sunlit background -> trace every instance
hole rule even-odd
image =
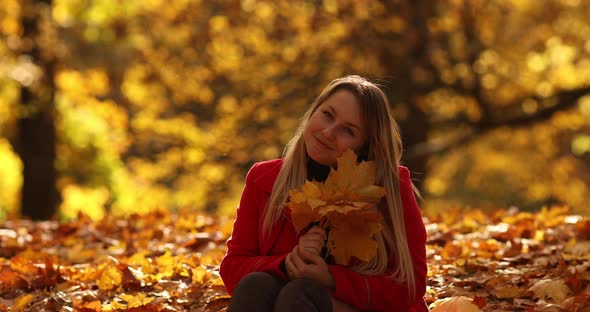
[[[31,178],[48,176],[49,169],[35,164],[44,160],[54,164],[55,176],[44,184],[35,184],[27,194],[41,194],[55,188],[60,198],[55,206],[33,207],[28,210],[49,210],[55,218],[71,218],[81,211],[96,219],[110,213],[146,212],[155,209],[194,209],[231,215],[235,210],[248,168],[257,161],[279,157],[311,101],[330,80],[348,74],[361,74],[379,82],[387,93],[405,139],[404,164],[409,167],[424,198],[422,208],[438,210],[458,207],[539,209],[549,205],[566,205],[582,215],[590,211],[590,2],[577,0],[447,0],[443,1],[345,0],[306,1],[248,0],[203,1],[197,0],[59,0],[47,1],[3,0],[0,11],[0,219],[34,216],[21,210],[25,163],[30,165]],[[35,152],[35,146],[46,146],[49,152]]]

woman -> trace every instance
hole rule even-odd
[[[347,76],[333,81],[327,86],[306,113],[298,130],[285,149],[284,158],[257,163],[248,172],[231,238],[227,241],[228,251],[221,264],[220,273],[227,289],[233,296],[228,311],[427,311],[423,298],[425,292],[427,267],[425,250],[426,234],[407,168],[399,165],[402,149],[401,138],[384,93],[374,84],[359,76]],[[375,236],[378,246],[377,256],[370,262],[355,261],[346,266],[327,263],[320,255],[327,235],[323,228],[315,226],[302,235],[294,232],[289,210],[285,208],[289,190],[298,188],[307,180],[324,181],[337,159],[346,149],[353,149],[361,159],[375,161],[377,170],[376,183],[385,188],[386,198],[379,203],[379,211],[384,219],[381,233]]]

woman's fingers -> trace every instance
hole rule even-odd
[[[321,227],[316,225],[317,226],[313,226],[306,234],[315,235],[319,235],[321,240],[324,241],[327,239],[326,231]]]
[[[304,268],[305,264],[301,258],[298,251],[299,246],[295,246],[293,250],[286,256],[285,261],[285,267],[287,270],[288,275],[290,279],[301,277],[301,273]]]
[[[294,266],[290,258],[291,254],[292,253],[288,253],[285,259],[285,268],[287,272],[287,277],[288,275],[289,279],[294,279],[295,277],[295,275],[294,270],[295,272]]]
[[[285,259],[285,266],[287,273],[287,274],[290,279],[294,279],[296,277],[295,273],[296,274],[297,269],[293,263],[293,262],[291,259],[293,252],[292,252],[288,254]]]
[[[325,230],[318,226],[313,226],[310,230],[300,237],[299,242],[300,251],[306,250],[306,251],[320,255],[321,251],[325,244],[326,236]]]
[[[306,234],[300,237],[300,241],[303,240],[310,240],[324,242],[325,240],[321,234],[322,233],[306,233]]]
[[[316,226],[310,229],[310,230],[300,237],[300,239],[310,239],[322,241],[325,241],[327,236],[325,231],[323,228]]]
[[[319,255],[320,254],[324,244],[323,241],[315,240],[300,240],[299,249],[300,247],[299,251],[306,250],[309,252],[314,253]]]
[[[309,264],[318,265],[325,261],[320,255],[320,254],[311,253],[306,250],[302,252],[299,252],[298,256],[305,264]]]
[[[305,268],[306,264],[300,255],[297,246],[296,246],[290,255],[290,259],[294,267],[296,272],[295,272],[298,277],[300,276]]]

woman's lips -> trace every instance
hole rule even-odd
[[[330,146],[324,143],[319,139],[314,137],[318,144],[319,145],[323,148],[326,149],[331,150],[334,149]]]

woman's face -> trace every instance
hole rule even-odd
[[[350,148],[356,152],[364,145],[367,136],[365,126],[362,121],[360,105],[354,95],[349,90],[339,90],[334,93],[323,103],[317,108],[310,118],[303,132],[303,136],[308,156],[317,162],[324,165],[333,166],[336,164],[336,160],[345,150]]]

